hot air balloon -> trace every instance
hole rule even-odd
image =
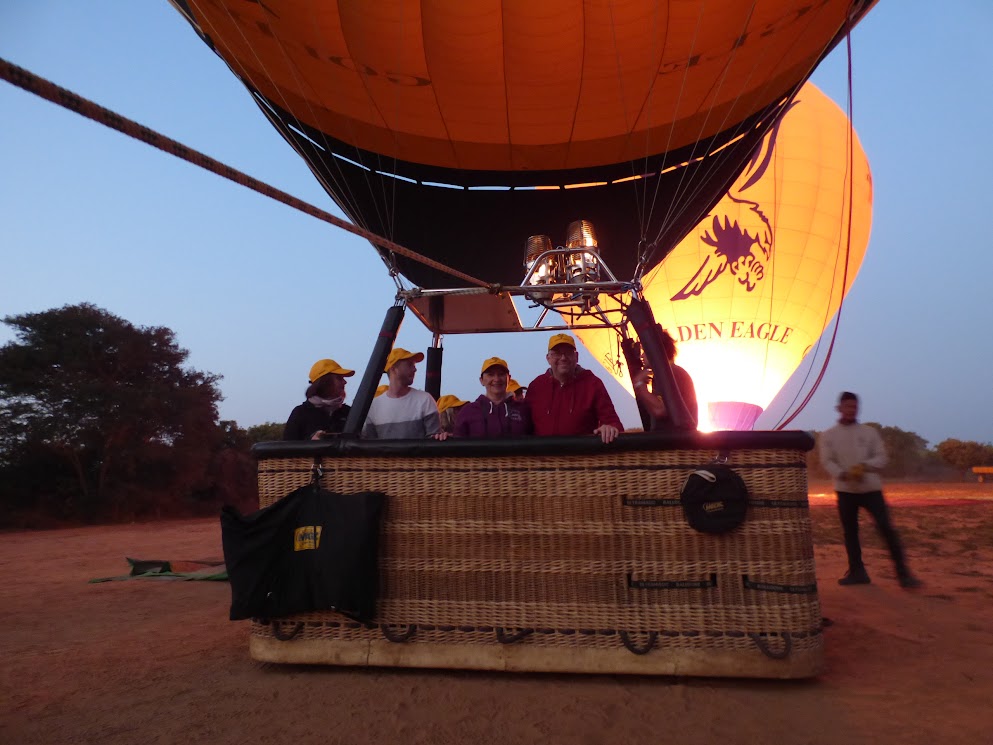
[[[783,119],[770,131],[748,166],[724,197],[656,269],[646,275],[644,293],[658,320],[678,342],[679,364],[693,376],[700,405],[702,429],[749,429],[811,349],[835,313],[859,270],[868,242],[871,221],[872,187],[868,163],[844,113],[812,83],[803,87]],[[632,386],[614,333],[603,330],[577,330],[579,337],[595,358],[630,391]]]
[[[342,437],[321,443],[261,443],[258,448],[261,505],[305,492],[328,508],[348,501],[317,493],[322,483],[342,494],[389,494],[382,548],[383,599],[371,623],[349,625],[333,610],[297,618],[259,609],[250,644],[254,658],[265,661],[472,667],[510,670],[654,672],[796,677],[816,674],[820,667],[822,635],[805,488],[805,454],[814,441],[804,433],[688,432],[651,310],[651,291],[671,271],[683,284],[662,294],[706,307],[725,278],[677,258],[650,272],[728,192],[743,203],[781,163],[754,154],[788,111],[817,63],[873,5],[872,0],[792,0],[653,2],[482,0],[326,0],[171,0],[249,90],[262,111],[307,163],[346,216],[364,228],[401,288],[384,322]],[[678,431],[619,438],[605,447],[598,437],[534,438],[483,449],[471,440],[379,442],[355,438],[407,306],[436,334],[523,330],[511,299],[521,294],[568,321],[637,333]],[[726,524],[718,545],[688,525],[678,498],[687,471],[712,460],[715,450],[742,470],[736,503],[752,493],[746,525]],[[732,256],[733,222],[711,222],[710,243],[729,261],[724,274],[753,284],[762,299],[789,251],[778,254],[782,231],[815,232],[781,205],[752,256]],[[813,263],[803,259],[784,299],[779,290],[770,301],[769,320],[816,285]],[[738,217],[738,246],[763,222]],[[732,314],[727,335],[745,336]],[[776,457],[761,485],[754,474]],[[707,502],[719,510],[731,497]]]
[[[815,339],[857,266],[857,256],[839,273],[838,246],[863,246],[868,234],[869,173],[863,158],[816,147],[845,129],[815,91],[799,90],[818,62],[870,7],[873,0],[791,0],[652,2],[481,0],[170,0],[250,91],[260,108],[383,257],[401,287],[383,325],[342,436],[328,441],[258,443],[260,506],[285,505],[247,518],[225,510],[225,553],[233,584],[245,588],[230,617],[253,619],[249,647],[257,661],[516,670],[803,677],[820,672],[823,640],[806,492],[806,454],[815,442],[804,432],[696,432],[679,397],[651,308],[682,339],[683,362],[696,369],[701,399],[746,401],[779,386],[763,378],[731,391],[711,389],[703,370],[742,379],[751,362],[722,362],[713,342],[731,340],[754,357],[787,358]],[[606,444],[596,437],[508,438],[497,446],[467,440],[364,440],[354,436],[365,416],[407,306],[436,333],[523,330],[509,296],[523,295],[585,333],[597,324],[614,338],[633,328],[654,370],[675,430],[626,436]],[[160,147],[159,135],[1,64],[3,74]],[[851,223],[844,222],[842,182],[852,166]],[[261,527],[294,540],[257,541]],[[230,178],[232,168],[196,159]],[[169,151],[188,158],[188,148],[170,141]],[[706,216],[700,232],[676,245]],[[288,572],[259,571],[273,561]],[[566,232],[559,248],[547,235]]]
[[[522,248],[528,236],[559,235],[579,218],[596,227],[597,240],[580,246],[592,251],[528,254],[527,284],[549,281],[532,273],[536,265],[553,267],[552,284],[591,283],[609,276],[612,290],[635,292],[626,312],[635,327],[650,328],[650,309],[636,291],[645,272],[664,257],[727,191],[816,65],[873,5],[872,0],[767,0],[750,4],[699,2],[669,4],[640,0],[620,4],[561,0],[541,4],[520,0],[363,2],[359,0],[266,2],[170,0],[245,85],[267,118],[304,159],[333,199],[354,223],[383,238],[371,240],[400,286],[402,277],[425,289],[459,288],[467,284],[520,286]],[[436,349],[443,333],[521,329],[511,303],[443,297],[411,307],[434,333]],[[374,382],[363,377],[348,431],[354,432],[372,397]],[[663,397],[671,397],[672,384],[665,361],[655,365]],[[589,315],[596,302],[596,291],[581,293],[580,313]],[[647,357],[659,363],[661,341],[644,340]],[[428,379],[440,382],[440,357],[428,358]],[[395,336],[396,317],[385,323],[380,338]]]

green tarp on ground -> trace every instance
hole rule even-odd
[[[223,559],[181,560],[144,560],[125,557],[131,569],[129,573],[124,575],[91,579],[88,583],[97,583],[138,579],[178,580],[183,581],[205,580],[212,581],[228,581],[228,576]]]

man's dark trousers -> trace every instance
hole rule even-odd
[[[894,563],[899,577],[909,576],[901,541],[891,521],[888,509],[881,491],[863,493],[837,492],[839,514],[844,534],[844,539],[850,571],[864,571],[859,535],[858,511],[860,507],[865,508],[872,516],[880,533],[885,540]]]

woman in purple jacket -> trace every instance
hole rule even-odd
[[[520,402],[507,392],[509,377],[508,364],[502,359],[493,356],[483,363],[480,378],[480,382],[486,392],[474,401],[462,407],[455,425],[454,436],[466,438],[498,438],[513,437],[531,434],[533,430],[530,409],[526,402]]]

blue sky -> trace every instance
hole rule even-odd
[[[33,96],[0,81],[0,316],[89,301],[138,324],[172,327],[195,367],[223,375],[221,415],[242,425],[283,420],[302,397],[310,364],[326,355],[362,371],[395,288],[366,242]],[[993,44],[993,2],[968,0],[942,5],[921,0],[882,0],[853,33],[855,126],[872,167],[875,193],[872,236],[864,264],[844,307],[834,355],[819,390],[792,427],[823,430],[833,419],[838,390],[856,390],[863,396],[863,418],[917,432],[933,445],[948,437],[993,442],[993,252],[989,228],[993,150],[988,134],[993,118]],[[166,1],[135,3],[118,0],[8,0],[0,4],[0,56],[317,206],[337,212],[304,164],[262,116],[241,85]],[[446,337],[445,391],[475,398],[479,361],[493,354],[509,359],[516,378],[526,382],[544,369],[545,334]],[[847,94],[846,56],[842,46],[817,71],[812,80],[844,108]],[[779,422],[808,366],[806,362],[758,423],[769,428]],[[409,314],[398,343],[409,349],[425,349],[431,335]],[[636,427],[637,413],[627,393],[611,389],[624,422]],[[12,338],[4,326],[0,343]]]

